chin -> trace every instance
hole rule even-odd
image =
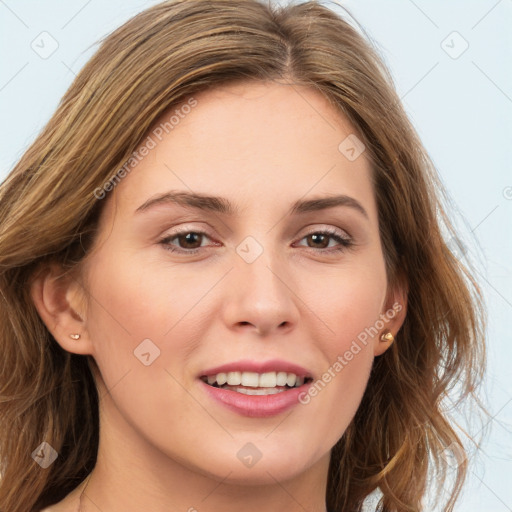
[[[214,448],[210,445],[204,452],[204,457],[198,463],[195,470],[214,480],[240,485],[256,485],[275,484],[276,480],[283,481],[291,479],[305,471],[317,461],[311,460],[312,454],[309,458],[303,443],[294,443],[292,448],[286,449],[281,445],[273,444],[267,439],[253,442],[245,440],[234,442],[231,446]]]

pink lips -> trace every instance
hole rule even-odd
[[[230,390],[211,386],[200,379],[200,384],[209,397],[234,412],[247,417],[270,417],[284,412],[299,403],[298,398],[310,385],[310,381],[301,386],[287,389],[279,393],[270,395],[247,395]],[[311,377],[311,373],[299,365],[279,360],[273,360],[262,362],[250,360],[239,361],[208,369],[202,372],[198,377],[215,375],[219,373],[226,373],[232,371],[264,373],[270,371],[293,373],[300,377]]]
[[[250,417],[270,417],[283,412],[299,403],[298,396],[311,385],[306,383],[296,388],[291,388],[283,392],[271,395],[245,395],[235,391],[212,387],[201,381],[203,388],[208,395],[215,400],[238,414]]]

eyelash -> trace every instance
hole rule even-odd
[[[301,240],[312,235],[321,235],[328,236],[338,242],[340,246],[335,248],[323,249],[307,248],[316,252],[334,254],[340,253],[356,245],[350,237],[342,237],[336,229],[327,228],[322,230],[313,231],[307,234],[299,240]],[[185,235],[192,233],[199,235],[204,235],[209,238],[210,238],[206,232],[197,230],[184,230],[172,234],[165,237],[159,241],[159,244],[163,245],[165,249],[173,253],[189,255],[193,255],[199,252],[203,248],[187,249],[177,248],[170,245],[170,241]]]

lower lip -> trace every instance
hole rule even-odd
[[[298,399],[299,395],[307,390],[310,384],[308,383],[301,386],[274,394],[266,395],[246,395],[235,391],[218,388],[209,385],[202,381],[200,382],[209,396],[233,411],[239,414],[250,417],[270,417],[281,413],[300,403]]]

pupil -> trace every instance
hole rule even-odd
[[[310,235],[310,239],[311,237],[315,243],[318,243],[318,239],[319,237],[323,237],[324,239],[324,243],[327,238],[325,235],[321,234],[312,234],[314,235]],[[321,246],[324,247],[325,247],[325,243]]]
[[[191,243],[191,238],[195,238],[202,236],[200,234],[191,232],[192,233],[189,233],[184,236],[183,235],[181,236],[180,237],[181,240],[185,239],[185,243],[188,245],[195,243],[192,241]],[[197,243],[197,239],[196,239],[196,243]],[[186,247],[189,248],[191,247]]]

